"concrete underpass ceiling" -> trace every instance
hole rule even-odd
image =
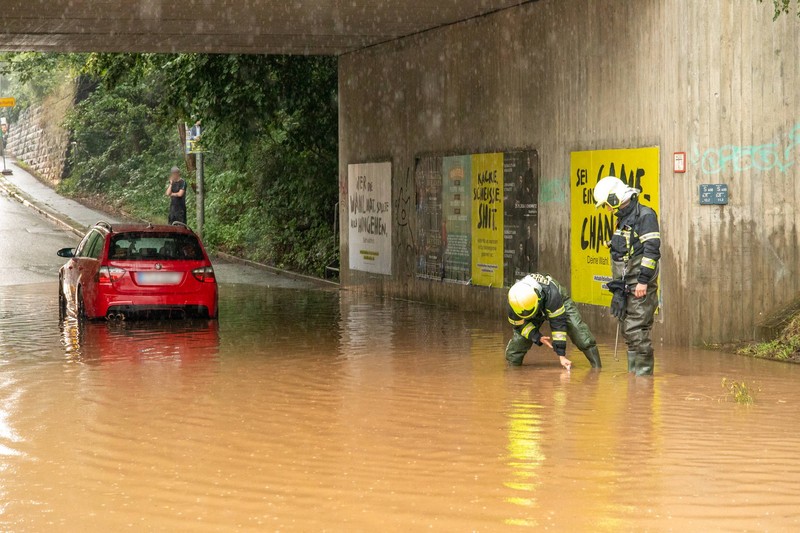
[[[525,3],[529,0],[131,0],[1,0],[0,5],[0,51],[115,52],[185,52],[285,54],[340,54]]]

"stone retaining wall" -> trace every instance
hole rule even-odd
[[[62,179],[69,146],[69,134],[63,125],[68,110],[75,104],[75,83],[67,83],[58,89],[39,106],[32,107],[22,112],[17,122],[10,125],[7,148],[7,153],[28,165],[37,175],[51,183],[56,184]]]

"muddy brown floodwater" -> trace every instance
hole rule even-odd
[[[565,373],[545,348],[530,353],[523,368],[506,370],[502,351],[510,333],[500,316],[496,321],[411,303],[380,300],[332,291],[302,291],[241,285],[222,286],[220,322],[59,323],[54,283],[0,288],[0,531],[72,531],[519,531],[797,531],[800,526],[800,417],[797,398],[800,367],[698,350],[658,349],[655,379],[629,377],[603,344],[604,370],[593,374],[582,355],[573,352],[573,372]],[[734,404],[721,385],[723,377],[759,387],[753,406]]]

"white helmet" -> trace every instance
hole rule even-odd
[[[599,208],[607,205],[611,207],[614,212],[618,210],[621,204],[639,192],[637,189],[629,187],[617,177],[608,176],[599,180],[593,191],[593,195],[595,200],[595,207]]]

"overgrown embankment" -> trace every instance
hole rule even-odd
[[[755,357],[789,362],[800,363],[800,312],[792,317],[780,332],[778,336],[773,340],[766,342],[751,344],[738,349],[736,353]]]
[[[191,54],[5,54],[4,70],[20,88],[36,83],[43,87],[30,101],[34,104],[47,96],[47,78],[62,78],[65,70],[90,81],[91,91],[71,110],[65,123],[72,140],[65,177],[58,186],[60,192],[104,208],[154,222],[166,221],[169,200],[163,195],[170,168],[178,165],[190,186],[187,196],[187,221],[195,224],[194,159],[184,154],[180,131],[185,123],[202,120],[206,194],[204,239],[209,247],[282,268],[317,275],[338,259],[333,223],[338,196],[337,69],[336,58]]]

